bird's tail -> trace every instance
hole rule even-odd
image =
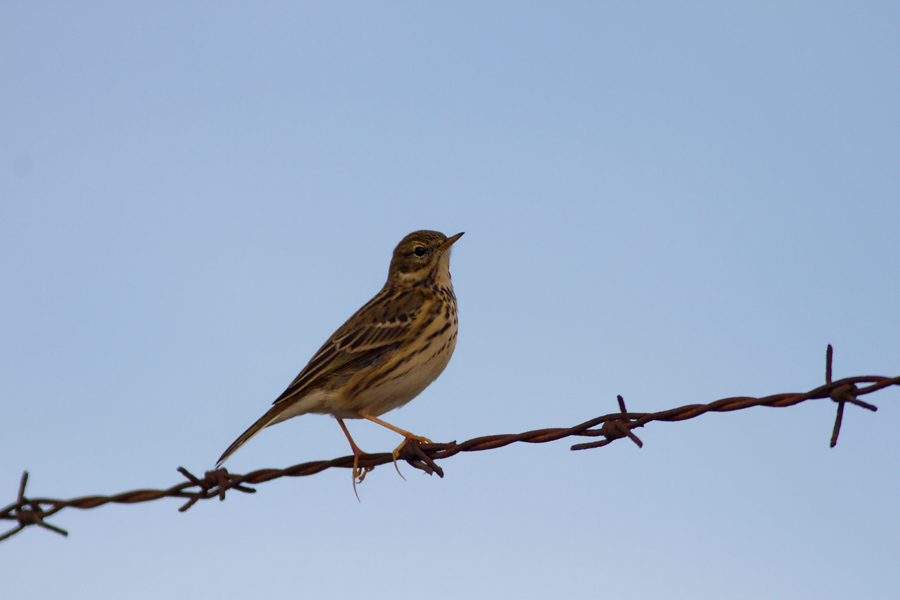
[[[290,406],[290,403],[282,403],[280,402],[276,404],[242,434],[229,446],[216,463],[216,468],[218,468],[235,452],[243,445],[263,429],[281,420],[282,413]]]

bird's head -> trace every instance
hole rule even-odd
[[[450,248],[464,233],[459,233],[449,238],[440,232],[435,231],[421,230],[409,234],[398,244],[394,251],[390,266],[388,281],[399,284],[414,285],[430,281],[443,284],[445,278],[449,283],[449,260]]]

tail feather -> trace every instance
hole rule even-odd
[[[229,446],[216,463],[216,468],[218,468],[235,452],[242,446],[263,429],[279,421],[279,418],[286,408],[290,407],[290,403],[277,403],[242,434]]]

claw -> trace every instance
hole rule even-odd
[[[410,441],[427,444],[434,444],[431,440],[427,438],[410,434],[409,434],[404,438],[403,442],[394,449],[392,453],[393,463],[398,474],[405,480],[405,478],[399,470],[399,467],[397,461],[399,454],[406,444]]]
[[[359,457],[366,454],[357,447],[354,450],[354,461],[352,473],[353,489],[358,501],[361,501],[356,488],[357,483],[361,483],[364,481],[365,477],[374,467],[368,466],[361,469],[358,464],[359,462]]]

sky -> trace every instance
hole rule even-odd
[[[415,400],[383,418],[437,442],[571,425],[617,410],[617,393],[637,413],[736,396],[808,391],[824,383],[826,345],[834,344],[834,376],[900,375],[900,7],[889,2],[627,3],[585,2],[200,3],[8,2],[0,5],[0,506],[14,501],[21,472],[29,470],[29,496],[66,498],[176,485],[180,465],[200,475],[278,396],[331,333],[383,285],[392,249],[411,230],[465,231],[450,259],[461,324],[455,354],[444,374]],[[376,468],[354,492],[345,469],[262,484],[254,495],[233,492],[179,514],[180,499],[59,513],[50,522],[69,531],[68,539],[34,527],[0,544],[0,597],[16,599],[210,597],[431,598],[892,598],[900,586],[900,435],[900,388],[866,396],[878,413],[848,407],[837,448],[828,448],[836,405],[825,399],[790,408],[760,408],[641,428],[642,450],[626,440],[592,451],[570,452],[571,440],[460,455],[442,462],[444,479],[401,466]],[[263,431],[227,462],[235,473],[347,455],[350,448],[333,418],[309,414]],[[362,449],[384,453],[400,443],[396,433],[354,420],[348,426]]]

